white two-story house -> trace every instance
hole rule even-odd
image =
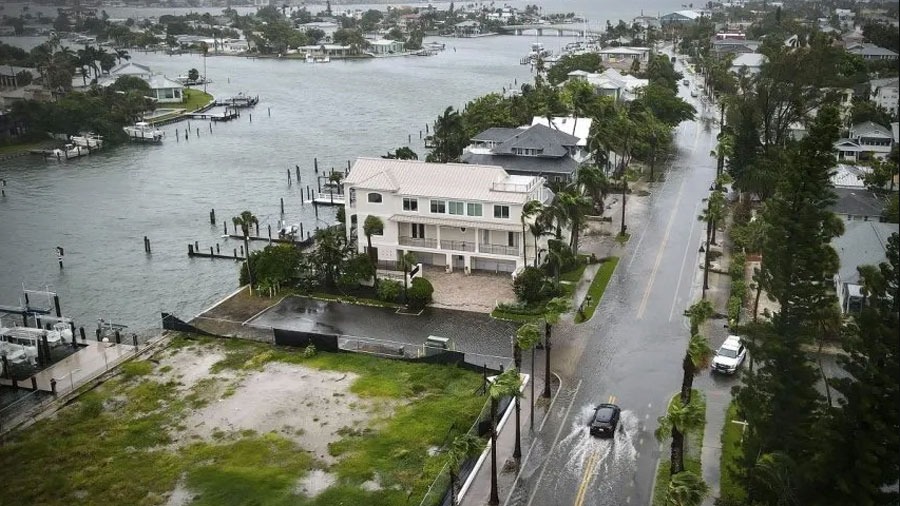
[[[474,164],[442,164],[408,160],[372,158],[359,158],[342,184],[348,198],[345,209],[348,223],[357,224],[348,228],[348,235],[355,233],[359,251],[364,252],[368,245],[363,225],[368,215],[378,216],[384,224],[383,234],[370,238],[379,261],[396,261],[407,252],[413,252],[420,263],[468,273],[474,270],[514,273],[525,266],[525,255],[531,264],[535,257],[535,241],[521,221],[523,205],[532,200],[548,203],[553,194],[544,187],[543,177],[510,175],[502,167]],[[544,249],[545,239],[538,239],[538,250]]]

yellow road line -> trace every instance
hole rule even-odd
[[[593,476],[593,472],[599,457],[599,451],[594,450],[591,455],[586,466],[583,478],[579,487],[574,504],[574,506],[582,506],[584,502],[589,483],[591,482]]]

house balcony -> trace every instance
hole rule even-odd
[[[520,254],[519,248],[506,245],[481,243],[479,246],[479,252],[489,254],[513,256],[516,256]]]
[[[405,246],[411,246],[415,247],[437,249],[437,240],[433,238],[415,238],[407,236],[400,236],[398,241],[400,245]]]
[[[476,244],[470,241],[448,240],[440,240],[440,248],[443,250],[461,251],[470,252],[474,252]]]

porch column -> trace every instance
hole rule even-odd
[[[441,228],[440,224],[435,226],[436,230],[436,249],[442,249],[441,246],[441,234],[440,232]],[[452,269],[452,264],[451,266],[451,271]]]
[[[453,272],[453,254],[452,252],[450,253],[446,253],[445,256],[445,260],[448,274]]]
[[[467,275],[471,273],[471,255],[466,254],[468,255],[464,255],[464,271]]]
[[[481,230],[480,228],[476,228],[475,231],[475,251],[476,253],[480,253],[480,239],[482,235]]]

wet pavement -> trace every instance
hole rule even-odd
[[[715,175],[715,160],[708,155],[716,144],[717,122],[713,119],[718,111],[689,97],[686,87],[681,87],[680,95],[698,108],[698,121],[681,123],[676,131],[679,150],[662,183],[649,184],[649,197],[629,196],[625,219],[632,235],[627,245],[619,252],[620,262],[592,320],[577,326],[566,320],[554,331],[553,366],[565,384],[539,438],[530,468],[524,470],[507,504],[526,505],[642,505],[649,504],[660,448],[653,434],[666,401],[681,385],[681,358],[690,333],[682,311],[700,297],[701,280],[699,247],[705,226],[696,219]],[[586,422],[594,405],[613,400],[623,409],[623,431],[611,440],[597,441],[587,435]],[[621,207],[617,204],[608,212],[617,220]]]
[[[505,363],[512,356],[511,339],[518,327],[517,323],[493,319],[487,314],[447,309],[427,308],[419,315],[399,313],[396,309],[355,305],[291,296],[249,321],[249,325],[255,326],[369,338],[416,345],[422,345],[428,336],[432,335],[450,338],[456,350],[471,354],[478,354],[490,357],[503,357]],[[466,360],[478,364],[475,358],[470,360]]]

